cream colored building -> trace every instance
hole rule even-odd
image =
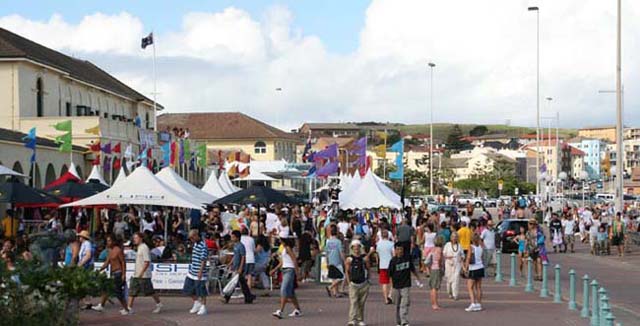
[[[616,126],[598,126],[596,127],[583,128],[578,130],[578,136],[589,138],[593,138],[597,139],[606,140],[615,143],[616,141]]]
[[[38,44],[4,29],[0,29],[0,115],[0,128],[26,132],[36,126],[38,137],[53,138],[61,134],[52,127],[55,123],[67,120],[72,120],[73,145],[87,146],[93,141],[99,141],[103,144],[110,143],[114,146],[120,142],[123,151],[127,145],[132,144],[135,155],[139,152],[140,138],[139,131],[147,132],[154,141],[158,140],[154,132],[154,106],[151,100],[129,87],[90,62],[71,57]],[[93,158],[91,154],[75,163],[84,168],[84,173],[88,173],[89,161]],[[84,131],[99,126],[99,136]],[[159,147],[154,147],[153,155],[156,160],[160,157]],[[136,117],[140,120],[141,128],[135,126]],[[118,155],[113,155],[109,159],[115,159]],[[113,179],[105,175],[107,180]]]

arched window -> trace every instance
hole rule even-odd
[[[56,179],[56,173],[54,168],[52,164],[51,163],[47,165],[47,166],[45,174],[45,185],[50,183]]]
[[[43,115],[43,88],[42,79],[38,77],[36,84],[36,101],[37,117],[42,117]]]
[[[266,150],[266,146],[265,142],[261,141],[259,141],[254,144],[254,153],[257,154],[265,154],[267,149]]]

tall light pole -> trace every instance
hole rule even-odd
[[[540,44],[539,11],[539,7],[528,7],[528,11],[536,11],[536,37],[537,41],[536,50],[537,53],[536,58],[536,81],[537,79],[536,88],[536,139],[537,143],[536,154],[536,194],[539,198],[540,192],[540,182],[539,178],[540,160],[540,77],[539,61],[540,55]]]
[[[429,158],[430,188],[430,196],[434,196],[433,177],[433,94],[434,70],[435,64],[429,61],[428,65],[430,68],[430,127],[430,151],[429,149],[430,154]]]
[[[616,181],[616,208],[619,213],[624,209],[623,181],[623,159],[623,128],[622,105],[622,91],[621,68],[621,0],[617,0],[617,34],[616,69],[616,115],[617,119],[616,128],[616,153],[617,158]]]

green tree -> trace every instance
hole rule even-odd
[[[462,131],[459,125],[455,124],[447,137],[446,144],[448,150],[453,151],[460,151],[465,149],[469,147],[470,143],[467,141],[462,139],[463,135]]]
[[[488,133],[488,131],[489,131],[487,127],[483,125],[478,125],[469,131],[469,136],[478,137],[478,136],[482,136]]]

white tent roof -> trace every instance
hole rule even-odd
[[[389,198],[387,193],[379,187],[379,184],[374,177],[373,172],[368,171],[364,178],[359,183],[357,189],[349,191],[343,202],[342,196],[340,199],[340,207],[344,209],[371,208],[382,207],[399,208],[401,207],[400,200],[396,201]]]
[[[228,174],[225,170],[220,175],[218,179],[219,182],[223,190],[228,194],[230,194],[238,191],[241,189],[234,186],[229,178]]]
[[[161,181],[174,190],[179,192],[183,194],[187,198],[189,198],[200,203],[204,203],[208,204],[213,202],[217,198],[201,190],[194,186],[177,174],[173,168],[168,166],[161,169],[156,175]]]
[[[68,170],[68,172],[69,172],[80,179],[82,178],[80,177],[75,164],[72,161]]]
[[[15,176],[26,177],[25,175],[17,172],[2,165],[0,165],[0,175],[6,175]]]
[[[342,181],[341,183],[341,187],[342,187],[340,194],[339,192],[339,201],[342,202],[346,202],[351,193],[355,192],[359,187],[362,181],[362,177],[361,179],[359,175],[355,175],[352,177],[347,175],[345,176],[346,186],[342,185]]]
[[[61,207],[80,206],[109,205],[152,205],[201,209],[202,205],[190,199],[185,198],[182,194],[172,189],[155,176],[147,167],[141,166],[134,170],[127,178],[120,182],[115,183],[112,187],[102,192],[90,197],[61,206]]]
[[[211,173],[208,179],[204,185],[201,190],[217,198],[221,198],[227,195],[227,194],[220,184],[216,175],[215,171],[211,171]]]
[[[377,181],[384,183],[390,183],[390,181],[388,180],[386,180],[380,177],[376,174],[374,172],[374,179],[375,177]]]
[[[237,181],[272,181],[277,180],[261,172],[251,169],[250,168],[249,174],[248,176],[241,178],[237,179]]]
[[[124,167],[121,167],[115,180],[114,182],[113,180],[112,186],[114,186],[125,180],[127,176],[126,175],[125,170],[124,172]]]
[[[89,176],[86,181],[88,182],[88,181],[93,179],[98,181],[102,184],[106,186],[108,186],[101,173],[98,165],[93,165],[91,172]]]

